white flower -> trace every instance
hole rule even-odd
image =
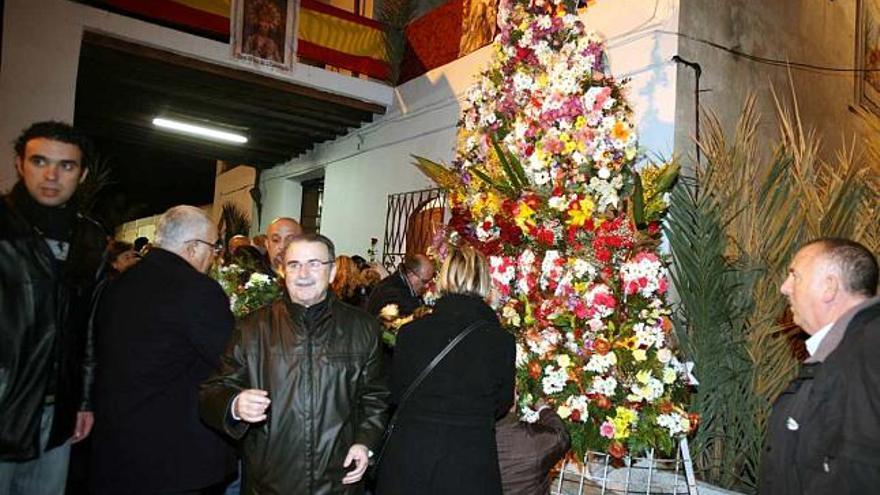
[[[601,394],[609,397],[614,395],[618,384],[615,378],[610,376],[606,378],[601,376],[596,376],[593,380],[591,387],[592,392]]]
[[[538,420],[540,416],[539,412],[532,409],[527,405],[523,405],[520,410],[520,417],[521,421],[528,423],[534,423]]]
[[[666,428],[669,432],[670,436],[677,436],[685,433],[690,430],[690,422],[687,416],[675,413],[670,413],[666,414],[662,414],[657,417],[657,425]]]
[[[381,319],[388,320],[393,320],[398,318],[399,314],[399,309],[397,304],[388,304],[381,309],[379,315]]]
[[[604,355],[598,354],[593,354],[588,362],[584,367],[585,370],[597,373],[605,373],[611,367],[617,363],[616,353],[610,352]]]
[[[660,362],[664,364],[668,364],[671,360],[673,356],[671,351],[667,348],[661,348],[657,353],[657,357]]]
[[[568,374],[566,370],[562,368],[556,369],[551,365],[547,365],[544,370],[544,376],[542,380],[542,388],[545,395],[549,395],[557,393],[563,390],[568,379]]]
[[[590,263],[584,259],[579,258],[574,260],[572,264],[572,268],[576,277],[582,279],[591,280],[595,277],[598,272],[596,268]]]
[[[272,283],[272,279],[267,275],[262,273],[254,272],[250,276],[244,287],[246,289],[251,289],[258,286],[263,286],[268,285]]]
[[[518,368],[525,366],[529,362],[529,358],[528,353],[525,347],[520,343],[516,343],[516,356],[515,363]]]

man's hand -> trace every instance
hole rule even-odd
[[[362,478],[367,468],[369,460],[369,450],[365,445],[359,444],[355,444],[350,447],[343,466],[347,468],[354,462],[356,468],[348,472],[341,482],[344,484],[353,484],[359,482]]]
[[[237,417],[246,422],[251,423],[255,423],[263,421],[267,419],[266,411],[272,401],[268,397],[268,391],[257,389],[248,389],[241,392],[233,401],[233,411]]]
[[[72,443],[77,443],[85,439],[89,435],[94,424],[94,414],[89,411],[81,411],[77,413],[74,433],[72,439]]]

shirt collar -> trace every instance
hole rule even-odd
[[[826,325],[810,337],[805,341],[806,348],[811,357],[813,356],[818,349],[822,341],[828,333],[834,323],[832,322]]]

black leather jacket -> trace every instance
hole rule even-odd
[[[11,195],[0,198],[0,461],[19,461],[34,458],[39,454],[39,425],[52,370],[55,363],[55,414],[48,448],[60,445],[73,435],[77,411],[90,409],[89,399],[94,373],[94,364],[90,333],[86,330],[92,295],[106,240],[103,230],[97,223],[81,215],[76,216],[68,259],[61,270],[53,268],[54,258],[42,236],[20,214]]]
[[[201,386],[200,401],[202,415],[207,423],[242,441],[244,469],[243,494],[274,493],[314,495],[363,493],[363,484],[341,485],[346,470],[343,463],[350,446],[358,442],[375,451],[383,432],[387,414],[388,389],[384,377],[378,322],[361,310],[341,302],[328,292],[327,300],[308,309],[293,303],[286,296],[271,305],[258,310],[238,322],[218,373]],[[271,400],[267,422],[253,425],[233,420],[230,411],[232,400],[241,390],[250,388],[266,390]]]

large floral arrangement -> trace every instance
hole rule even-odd
[[[658,254],[660,228],[668,190],[678,171],[674,165],[641,164],[636,132],[623,86],[604,73],[604,42],[587,31],[570,6],[555,0],[501,0],[494,60],[468,93],[459,128],[458,150],[451,170],[419,157],[418,166],[451,193],[452,216],[446,228],[454,242],[469,242],[489,256],[498,312],[503,324],[517,335],[517,381],[520,416],[527,421],[535,420],[538,400],[551,405],[567,421],[578,458],[587,450],[603,450],[618,458],[651,448],[671,452],[677,438],[695,429],[698,419],[686,411],[689,372],[672,351],[665,262]]]
[[[231,311],[237,319],[242,317],[277,299],[282,293],[282,289],[276,279],[266,274],[250,270],[236,264],[231,264],[224,266],[218,266],[211,274],[217,280],[229,298]]]

